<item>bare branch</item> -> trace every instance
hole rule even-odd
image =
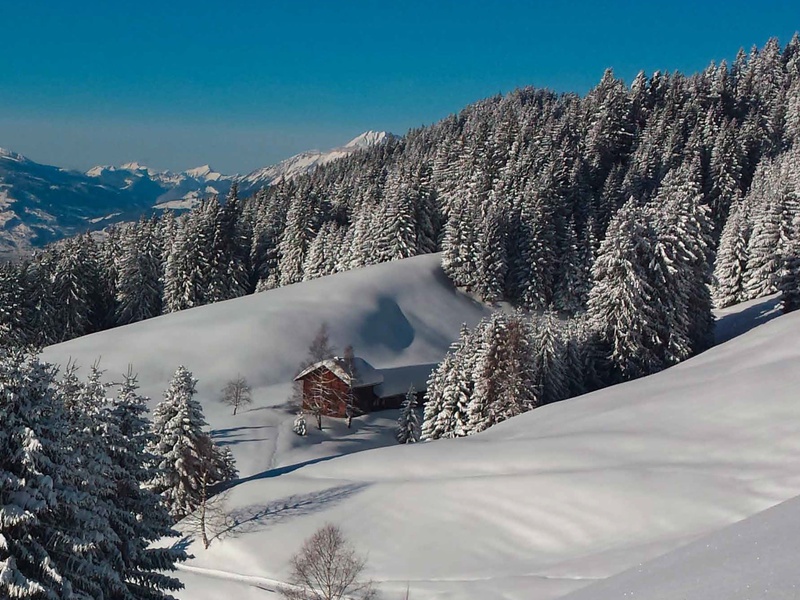
[[[358,555],[351,543],[347,541],[339,527],[331,524],[326,524],[305,541],[301,549],[291,560],[292,569],[290,582],[293,586],[282,589],[283,596],[290,600],[340,600],[345,597],[366,600],[377,598],[372,581],[363,582],[358,579],[366,566],[366,559]]]

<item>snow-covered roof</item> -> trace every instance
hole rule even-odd
[[[417,392],[425,392],[427,389],[427,382],[433,369],[438,365],[434,363],[384,369],[380,369],[383,376],[383,382],[375,388],[375,394],[381,398],[404,395],[408,392],[410,386],[413,385]]]
[[[295,381],[301,379],[313,372],[321,368],[326,368],[344,382],[354,388],[368,387],[375,386],[383,382],[383,377],[382,373],[374,368],[362,358],[356,357],[353,360],[354,373],[351,382],[351,374],[347,368],[344,357],[335,357],[312,364],[302,371],[295,377]]]

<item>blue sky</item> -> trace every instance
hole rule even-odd
[[[695,72],[713,60],[732,59],[740,47],[760,46],[773,35],[785,43],[800,26],[800,1],[741,1],[643,2],[539,2],[518,0],[250,1],[161,0],[124,3],[104,0],[1,2],[2,58],[0,62],[0,145],[26,154],[34,160],[74,168],[136,160],[157,168],[182,169],[207,163],[224,172],[245,172],[306,149],[335,147],[369,128],[403,133],[410,127],[431,123],[478,99],[525,85],[585,93],[609,66],[628,82],[641,69]]]

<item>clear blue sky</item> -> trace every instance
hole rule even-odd
[[[517,0],[374,0],[196,1],[8,0],[0,2],[1,57],[0,62],[0,145],[23,153],[35,160],[72,168],[137,160],[157,168],[182,169],[207,163],[224,172],[245,172],[305,149],[336,147],[368,128],[403,133],[410,127],[431,123],[478,99],[526,85],[585,93],[609,66],[629,83],[639,69],[695,72],[713,60],[732,59],[740,47],[760,46],[773,35],[785,43],[800,26],[800,1],[674,1],[660,4],[644,0],[619,2],[541,2]]]

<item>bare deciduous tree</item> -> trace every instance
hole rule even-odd
[[[345,597],[369,600],[377,598],[377,593],[371,581],[364,582],[359,580],[366,563],[365,558],[358,555],[339,527],[331,524],[326,524],[305,541],[301,549],[291,560],[292,569],[290,582],[293,586],[282,589],[283,596],[289,600],[340,600]]]
[[[252,403],[251,390],[245,378],[237,374],[237,378],[229,381],[222,390],[221,402],[233,407],[233,415],[236,415],[238,409],[242,406]]]
[[[218,466],[212,465],[210,461],[201,461],[198,483],[200,495],[199,500],[199,506],[185,518],[182,526],[190,531],[200,535],[204,548],[207,550],[212,540],[230,528],[230,518],[225,507],[227,496],[227,492],[211,494],[211,486],[219,481],[217,472]]]
[[[329,330],[327,322],[323,322],[317,332],[309,347],[309,364],[313,364],[333,357],[335,354],[335,348],[330,343]]]

